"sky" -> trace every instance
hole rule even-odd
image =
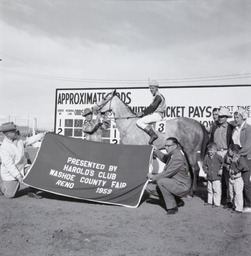
[[[53,130],[54,126],[55,100],[56,88],[85,88],[147,86],[148,79],[157,79],[161,86],[210,85],[232,85],[251,84],[251,0],[187,0],[147,1],[63,0],[0,0],[0,121],[7,117],[37,117],[39,129]]]

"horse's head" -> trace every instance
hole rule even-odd
[[[112,99],[117,93],[115,88],[114,90],[111,90],[113,91],[105,95],[103,99],[101,101],[97,102],[95,106],[94,105],[93,109],[104,113],[104,112],[111,111],[111,102]],[[107,103],[109,103],[110,101],[110,104]]]
[[[129,118],[133,118],[138,117],[131,111],[130,107],[121,100],[120,97],[119,93],[117,93],[115,89],[114,90],[106,95],[101,101],[96,103],[97,105],[93,108],[96,110],[102,112],[100,113],[112,112],[115,118],[116,119],[123,118],[121,119]]]

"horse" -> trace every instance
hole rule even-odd
[[[196,189],[198,176],[200,168],[198,164],[198,161],[204,158],[209,138],[205,127],[198,121],[190,118],[182,117],[172,119],[164,120],[166,129],[162,132],[156,131],[158,138],[153,144],[159,149],[164,149],[165,142],[168,137],[173,137],[177,138],[188,161],[193,182],[190,195],[193,195]],[[130,109],[130,107],[121,100],[115,90],[113,92],[106,95],[103,101],[97,104],[100,111],[104,113],[110,111],[113,113],[117,129],[119,130],[121,139],[120,144],[143,145],[148,145],[149,136],[139,128],[137,127],[136,122],[139,117]]]

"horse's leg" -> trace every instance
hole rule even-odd
[[[197,189],[197,185],[199,174],[200,168],[197,161],[197,153],[193,152],[189,152],[191,153],[187,155],[187,158],[189,167],[189,171],[191,176],[192,182],[189,194],[189,196],[193,197]]]
[[[189,195],[193,197],[195,193],[197,190],[197,186],[199,175],[200,168],[197,162],[195,163],[191,166],[192,170],[192,184],[191,188],[190,193]]]

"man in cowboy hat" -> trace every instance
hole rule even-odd
[[[250,179],[251,173],[251,125],[249,125],[246,121],[247,117],[248,117],[247,113],[244,108],[240,108],[234,112],[234,119],[236,123],[236,127],[234,129],[232,137],[234,143],[239,145],[241,148],[239,152],[237,153],[241,156],[243,156],[247,163],[249,168],[249,172],[242,172],[242,178],[244,182],[244,207],[243,212],[250,213],[251,213],[251,183]]]
[[[25,149],[24,151],[25,146],[30,145],[40,140],[44,137],[45,133],[41,133],[31,137],[28,137],[24,140],[22,140],[17,129],[17,127],[12,121],[7,123],[3,123],[0,127],[0,132],[2,132],[5,137],[0,148],[1,168],[1,174],[2,182],[0,185],[0,192],[7,198],[15,198],[16,194],[20,187],[20,184],[23,183],[23,178],[27,171],[25,168],[26,164],[25,157]],[[29,188],[28,196],[39,199],[41,196],[37,194],[35,189]]]
[[[159,85],[158,81],[154,80],[150,80],[152,81],[149,81],[149,89],[153,96],[153,100],[149,107],[147,107],[144,111],[137,114],[141,118],[137,120],[136,125],[140,128],[147,133],[150,137],[150,139],[148,143],[151,144],[158,138],[158,136],[154,131],[151,126],[151,124],[161,121],[164,116],[165,110],[166,108],[165,99],[163,95],[158,92]]]
[[[232,117],[227,107],[222,107],[219,109],[218,116],[218,121],[216,125],[212,127],[211,133],[210,136],[210,142],[212,142],[216,143],[217,147],[217,154],[224,158],[228,150],[230,145],[232,142],[232,134],[234,127],[234,126],[229,123],[228,123],[227,119]],[[232,206],[229,194],[228,186],[229,182],[228,182],[230,177],[227,169],[223,167],[222,182],[222,193],[225,198],[226,196],[226,203],[224,207],[225,208],[232,208]]]
[[[101,119],[101,113],[96,109],[91,110],[90,108],[85,108],[87,109],[84,109],[82,116],[86,117],[82,127],[82,131],[84,132],[85,138],[86,140],[95,141],[101,142],[102,138],[102,129],[106,129],[107,127],[106,128],[107,123],[103,123]],[[93,116],[93,112],[97,113],[96,119],[94,121]]]

